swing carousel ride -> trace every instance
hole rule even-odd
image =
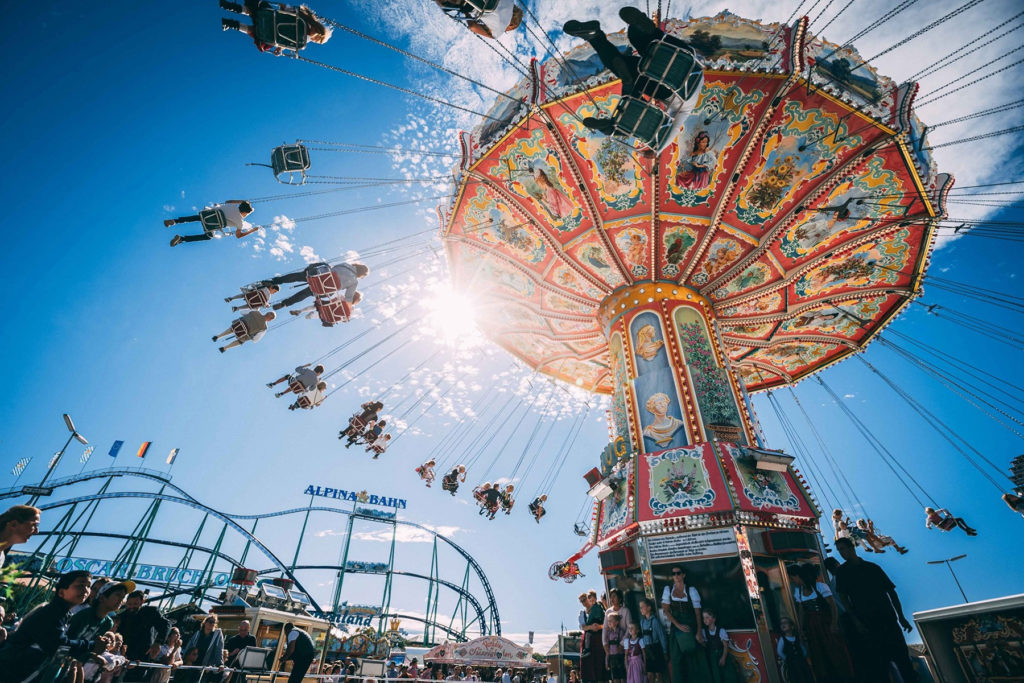
[[[842,45],[815,34],[807,17],[768,24],[730,14],[658,22],[651,42],[637,42],[634,27],[601,37],[590,29],[571,32],[587,39],[561,54],[530,9],[494,18],[512,3],[438,2],[485,42],[522,24],[549,56],[526,64],[508,49],[503,57],[524,76],[504,93],[326,18],[301,19],[276,10],[250,30],[258,47],[479,116],[476,127],[458,136],[458,153],[303,140],[274,149],[269,167],[284,185],[439,182],[439,178],[376,179],[321,175],[325,153],[350,151],[456,159],[455,190],[437,210],[452,291],[473,295],[473,325],[532,372],[555,380],[518,404],[497,385],[522,379],[506,372],[491,378],[496,390],[458,418],[415,470],[421,480],[454,496],[471,472],[475,482],[500,469],[503,476],[473,489],[482,514],[511,513],[516,493],[552,437],[556,414],[542,411],[512,469],[507,448],[532,408],[597,394],[607,401],[611,442],[587,480],[594,501],[590,525],[578,518],[575,530],[586,544],[548,574],[570,581],[581,575],[576,560],[598,547],[602,574],[616,573],[652,599],[665,586],[665,566],[685,560],[693,579],[715,588],[744,670],[765,672],[773,651],[769,632],[790,590],[784,562],[822,559],[819,517],[831,516],[837,534],[855,537],[868,552],[907,551],[867,520],[848,520],[842,510],[822,510],[790,455],[767,448],[749,395],[765,391],[785,430],[792,431],[771,394],[814,375],[892,471],[905,470],[816,374],[878,341],[940,380],[968,370],[937,365],[880,332],[922,293],[925,280],[946,291],[958,284],[924,275],[938,231],[953,228],[946,213],[954,179],[938,170],[915,104],[919,85],[892,81],[859,53],[852,41],[883,25],[891,11]],[[256,341],[274,317],[259,312],[311,297],[313,306],[291,311],[331,327],[379,311],[386,303],[350,296],[365,272],[338,259],[242,288],[248,318],[221,334]],[[486,114],[308,58],[305,30],[312,21],[324,43],[335,28],[364,38],[498,94]],[[383,428],[397,429],[393,444],[458,386],[459,378],[428,377],[436,352],[382,392],[375,390],[338,436],[381,455],[388,446]],[[372,331],[367,329],[274,383],[300,397],[291,408],[312,408],[415,340],[417,317],[391,317],[393,332],[335,368],[323,364]],[[577,412],[526,508],[537,523],[595,399],[586,399],[587,410]],[[418,233],[361,253],[372,268],[431,253],[430,239]],[[901,482],[922,507],[930,502],[928,526],[974,530],[943,510],[913,477]],[[994,485],[993,463],[950,430],[941,435]],[[1004,342],[1021,344],[1020,336],[971,316],[944,309],[943,315]],[[622,53],[638,50],[635,82],[626,91],[620,68],[609,70],[607,45]],[[1002,228],[979,220],[964,222],[954,230],[997,238]],[[431,387],[393,402],[387,393],[412,377]],[[412,200],[318,214],[294,223],[423,201],[422,193]],[[910,406],[936,427],[939,419],[882,375]],[[309,288],[276,304],[272,299],[286,282]],[[348,366],[371,353],[384,354],[354,374]],[[445,322],[465,326],[469,313],[463,305]],[[977,385],[953,382],[962,393],[976,398]],[[347,380],[327,391],[327,380],[344,371]],[[956,9],[905,42],[958,15]],[[963,288],[956,291],[977,299],[985,292]],[[846,479],[827,452],[837,481]],[[360,294],[376,285],[373,272]]]

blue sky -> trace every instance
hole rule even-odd
[[[21,482],[36,480],[64,438],[60,412],[68,411],[98,450],[89,468],[108,464],[105,452],[115,438],[127,441],[120,465],[144,439],[155,442],[146,465],[158,467],[171,447],[182,448],[173,478],[199,499],[227,512],[263,512],[304,505],[306,484],[326,480],[407,497],[407,518],[437,527],[477,556],[495,587],[506,633],[551,632],[574,620],[577,589],[547,580],[546,568],[579,546],[571,528],[583,503],[581,474],[593,465],[608,434],[600,411],[593,410],[562,471],[544,523],[538,527],[520,510],[510,518],[485,523],[465,500],[422,488],[411,470],[439,440],[451,418],[431,413],[379,462],[339,447],[335,431],[372,387],[385,387],[436,352],[453,366],[445,371],[484,386],[509,364],[505,354],[435,346],[417,323],[417,337],[363,380],[349,384],[313,413],[291,413],[262,385],[376,324],[382,327],[331,360],[334,364],[382,340],[397,325],[384,310],[330,331],[303,320],[271,332],[262,342],[220,355],[208,339],[233,317],[222,300],[247,282],[303,265],[303,246],[326,259],[435,228],[431,202],[272,229],[261,251],[235,239],[170,249],[162,220],[229,197],[261,197],[285,192],[265,169],[244,164],[268,161],[271,147],[296,138],[451,149],[458,120],[407,96],[305,64],[258,54],[240,34],[221,34],[216,2],[154,5],[118,2],[98,10],[72,5],[30,6],[15,15],[6,56],[2,118],[9,178],[0,188],[7,217],[2,261],[12,291],[3,325],[1,371],[11,399],[0,418],[0,484],[20,457],[35,456]],[[904,558],[886,554],[879,561],[895,580],[909,612],[954,603],[958,595],[946,571],[924,562],[967,552],[957,571],[971,600],[1021,592],[1021,518],[1007,511],[995,490],[878,379],[853,358],[825,372],[824,378],[937,500],[981,530],[977,539],[925,530],[922,511],[813,380],[795,389],[877,526],[912,549]],[[876,344],[864,356],[1003,468],[1020,449],[1019,438]],[[1020,244],[967,236],[934,252],[930,274],[1019,296]],[[929,316],[913,305],[893,328],[1020,385],[1020,351]],[[439,89],[446,82],[350,36],[338,35],[315,56],[410,88]],[[375,187],[258,205],[253,219],[266,225],[276,216],[295,217],[443,194],[429,189]],[[429,55],[445,52],[427,31],[409,34],[404,13],[367,20],[365,5],[339,2],[320,7],[326,15]],[[1022,176],[1011,160],[1021,139],[1003,137],[995,155],[963,150],[963,183],[1014,180]],[[398,177],[392,160],[380,155],[313,153],[316,171],[333,176]],[[387,294],[403,298],[440,276],[434,257],[422,253],[376,272],[401,286]],[[1020,315],[955,295],[927,289],[924,299],[1019,330]],[[316,533],[302,558],[337,558],[337,521],[324,517],[310,521]],[[539,417],[530,414],[503,454],[494,457],[488,476],[507,476]],[[564,415],[524,484],[531,494],[573,420]],[[793,451],[763,395],[754,401],[771,445]],[[290,559],[298,523],[268,526],[260,536]],[[429,565],[428,544],[409,541],[402,549],[410,566]],[[373,559],[387,548],[368,531],[353,559]],[[814,441],[785,391],[778,398],[809,446]],[[375,602],[379,587],[367,583],[346,596],[352,602]],[[78,472],[81,446],[73,445],[57,476]],[[505,88],[507,75],[482,66],[473,76]],[[197,520],[184,514],[167,531],[190,537]],[[468,386],[455,391],[461,401],[479,405],[487,392]],[[422,595],[402,587],[397,595],[418,610]],[[440,168],[436,163],[401,162],[401,170]],[[587,557],[583,572],[597,577],[596,557]],[[1005,209],[998,218],[1020,221],[1020,209]],[[358,370],[396,345],[371,351]],[[128,518],[142,508],[124,505]]]

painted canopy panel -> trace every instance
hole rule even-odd
[[[613,140],[584,127],[581,119],[614,111],[622,85],[586,44],[572,48],[566,59],[543,61],[509,94],[537,106],[495,105],[502,124],[490,121],[465,137],[460,192],[442,216],[455,283],[492,303],[480,326],[498,342],[537,369],[598,391],[610,391],[607,344],[598,334],[597,306],[614,288],[650,280],[684,283],[712,300],[727,352],[747,389],[757,391],[809,375],[868,343],[917,290],[931,239],[930,221],[942,211],[941,197],[952,181],[935,170],[921,124],[911,106],[916,87],[899,87],[862,60],[857,52],[807,34],[804,19],[793,26],[765,25],[724,12],[713,17],[667,21],[666,31],[689,40],[705,61],[705,86],[675,140],[657,157],[632,141]],[[614,45],[627,46],[624,31],[609,36]]]

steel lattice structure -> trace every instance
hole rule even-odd
[[[28,501],[44,510],[44,520],[54,520],[51,527],[38,533],[39,541],[27,562],[30,568],[52,568],[58,560],[76,555],[83,540],[104,539],[123,542],[112,563],[122,577],[133,577],[137,583],[159,592],[149,599],[170,604],[181,595],[198,602],[217,603],[224,584],[215,580],[227,568],[257,565],[253,557],[262,556],[261,578],[285,577],[310,598],[313,613],[328,620],[339,621],[343,581],[350,574],[383,575],[385,586],[379,617],[380,632],[390,618],[419,622],[424,625],[423,642],[432,643],[439,630],[447,638],[463,641],[475,636],[501,633],[499,612],[490,583],[478,562],[461,546],[423,525],[404,520],[374,516],[355,506],[352,510],[311,505],[261,514],[229,514],[201,502],[173,482],[167,474],[147,469],[105,468],[51,481],[46,486],[54,491],[93,481],[103,482],[95,492],[49,500],[33,494]],[[347,532],[342,559],[336,564],[298,564],[298,558],[310,514],[316,512],[345,517]],[[348,563],[348,547],[356,522],[391,526],[391,549],[387,563]],[[429,574],[395,568],[396,531],[403,527],[430,535],[432,543],[432,559]],[[287,562],[254,534],[259,521],[303,515],[303,524],[291,563]],[[189,586],[134,576],[149,548],[179,548],[185,551],[174,575],[199,574]],[[427,584],[426,617],[391,608],[392,580],[396,575]],[[193,509],[204,516],[190,538],[171,538],[154,528],[162,506]],[[93,520],[103,505],[132,499],[148,502],[132,531],[114,530]],[[337,577],[330,603],[320,603],[303,584],[303,578],[313,571],[333,572]],[[466,563],[460,583],[441,576],[438,551],[447,547]],[[19,601],[28,605],[46,590],[42,572],[36,571]],[[159,490],[110,490],[116,480],[148,481],[158,485]],[[439,611],[442,590],[455,597],[455,606],[447,620]],[[226,551],[223,543],[229,532],[245,543],[241,554]],[[200,542],[204,529],[220,523],[214,547]],[[11,499],[34,493],[19,487],[0,491],[0,499]]]

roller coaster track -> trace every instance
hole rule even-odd
[[[224,513],[201,503],[181,488],[171,482],[167,475],[153,470],[122,468],[106,468],[50,481],[47,486],[54,489],[102,478],[125,477],[143,478],[157,482],[179,494],[175,496],[164,493],[142,492],[108,492],[82,496],[40,505],[45,510],[65,507],[79,503],[121,498],[136,498],[164,501],[187,506],[217,518],[249,541],[273,563],[275,568],[294,581],[296,586],[309,596],[307,591],[283,562],[257,538],[235,520],[263,519],[317,511],[348,516],[353,515],[361,519],[415,528],[440,539],[463,558],[474,571],[486,595],[488,606],[486,612],[475,598],[449,582],[434,578],[438,582],[463,594],[477,612],[481,625],[481,632],[486,635],[489,631],[501,635],[501,622],[492,588],[481,566],[464,548],[426,526],[406,520],[387,520],[347,510],[324,506],[311,506],[289,509],[263,514],[233,514]],[[0,491],[0,499],[24,495],[20,486]],[[321,613],[328,613],[310,596],[314,609]],[[394,571],[391,573],[423,577],[412,573]],[[341,567],[323,567],[340,571]],[[487,611],[490,617],[490,625],[486,621]],[[172,542],[165,542],[169,545],[178,545]]]
[[[404,576],[436,582],[456,592],[469,602],[476,612],[478,621],[486,627],[486,617],[482,606],[474,596],[466,591],[460,586],[450,581],[413,572],[392,569],[390,574]],[[302,565],[292,568],[296,570],[327,570],[338,571],[342,567],[333,565]],[[383,574],[385,571],[373,571],[367,570],[345,569],[346,573],[361,574]]]

